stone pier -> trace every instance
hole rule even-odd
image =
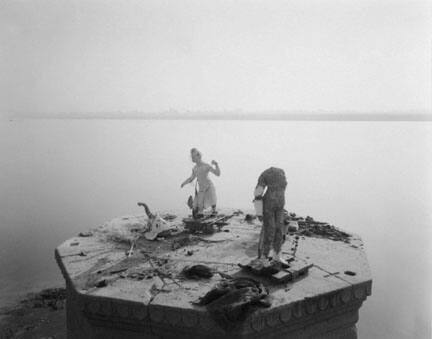
[[[228,330],[220,325],[204,306],[199,306],[193,303],[203,296],[228,275],[238,277],[251,275],[239,268],[238,263],[247,263],[256,257],[259,234],[261,223],[257,220],[246,222],[243,214],[237,213],[218,231],[212,234],[188,235],[180,229],[178,233],[152,241],[139,237],[132,255],[126,255],[131,246],[125,239],[130,235],[139,234],[139,227],[146,222],[143,216],[118,218],[110,224],[116,226],[115,232],[108,227],[97,229],[65,241],[55,251],[56,258],[66,282],[67,290],[67,333],[69,339],[82,338],[314,338],[357,338],[356,324],[358,320],[358,312],[363,302],[371,293],[372,279],[361,239],[354,235],[342,240],[335,240],[305,232],[297,232],[298,240],[295,256],[313,265],[307,274],[295,281],[282,284],[275,284],[265,278],[255,277],[268,288],[271,306],[254,310],[236,326]],[[184,267],[201,263],[222,274],[214,274],[211,278],[194,280],[182,278],[181,273]],[[282,251],[287,257],[292,255],[295,235],[288,236]],[[172,220],[181,227],[181,218]]]

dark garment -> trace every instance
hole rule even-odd
[[[267,257],[272,246],[275,252],[280,252],[284,239],[283,235],[284,223],[285,190],[287,185],[285,174],[282,169],[271,167],[263,172],[259,177],[257,186],[267,187],[267,190],[263,197],[263,226],[261,231],[259,249],[259,256],[263,255]]]
[[[226,330],[229,331],[242,326],[243,321],[253,312],[260,307],[267,307],[271,306],[271,301],[268,297],[269,293],[267,289],[262,283],[249,278],[240,277],[227,280],[223,280],[199,300],[197,304],[206,306],[210,314],[219,325]]]
[[[284,171],[282,169],[271,167],[263,172],[258,179],[257,186],[267,187],[267,191],[264,197],[269,194],[279,193],[280,195],[282,192],[282,198],[286,188],[287,183]]]

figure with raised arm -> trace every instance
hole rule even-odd
[[[198,189],[196,189],[196,195],[193,201],[193,206],[194,214],[201,215],[206,208],[211,207],[213,214],[216,214],[216,207],[217,201],[215,188],[212,182],[208,177],[209,171],[219,177],[221,173],[218,163],[214,160],[211,161],[212,166],[202,161],[202,153],[195,148],[190,150],[192,162],[196,164],[193,168],[191,176],[184,181],[181,185],[182,188],[187,184],[192,182],[197,178]]]

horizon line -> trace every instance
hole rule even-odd
[[[244,111],[240,113],[236,112],[219,113],[213,112],[206,113],[192,112],[186,112],[182,113],[177,111],[167,112],[153,113],[125,112],[85,113],[36,113],[32,114],[24,113],[20,114],[18,113],[6,114],[4,118],[13,120],[16,119],[37,119],[61,120],[65,119],[76,120],[217,120],[248,121],[264,120],[275,121],[432,121],[432,113],[368,113],[283,113],[248,113]]]

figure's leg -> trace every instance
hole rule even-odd
[[[278,209],[275,213],[275,222],[276,224],[275,229],[274,248],[275,252],[280,252],[282,246],[284,241],[284,236],[283,232],[284,228],[283,219],[283,210]]]
[[[264,226],[262,225],[259,238],[258,247],[258,258],[260,259],[262,257],[263,251],[263,246],[264,230]]]
[[[202,215],[204,207],[204,192],[200,191],[198,191],[196,197],[195,195],[194,204],[194,208],[196,217],[198,217],[201,215]]]
[[[204,210],[205,206],[205,192],[199,192],[199,196],[198,205],[199,211],[202,212]]]
[[[203,209],[210,207],[212,208],[212,214],[216,214],[216,204],[217,204],[215,188],[212,183],[205,191],[204,199],[203,204]]]
[[[216,210],[217,200],[215,187],[212,184],[210,188],[211,200],[212,211],[215,215],[217,213]]]
[[[264,202],[263,211],[263,226],[262,253],[264,257],[268,257],[270,250],[272,246],[275,233],[275,222],[274,213],[272,209],[272,205],[268,203]]]
[[[274,212],[275,222],[275,231],[273,243],[273,248],[275,252],[275,260],[277,260],[281,262],[286,264],[285,260],[281,258],[281,249],[285,239],[284,234],[284,218],[283,209],[278,209]]]

